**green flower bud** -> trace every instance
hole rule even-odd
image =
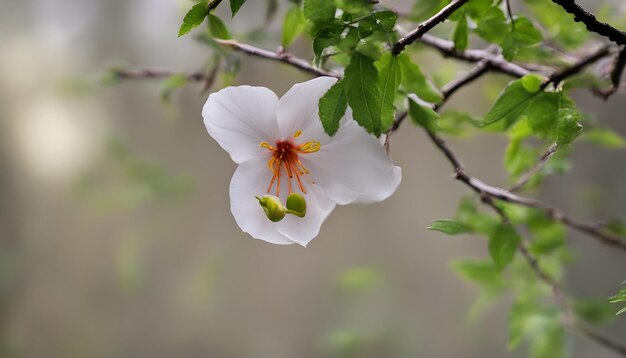
[[[256,197],[267,216],[270,221],[274,222],[278,222],[282,220],[285,216],[287,211],[280,201],[278,197],[271,195],[266,195],[260,198]]]
[[[299,194],[294,193],[289,195],[286,202],[287,212],[288,213],[295,215],[301,218],[305,216],[306,212],[306,202],[303,196]]]

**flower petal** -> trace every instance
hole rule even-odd
[[[292,244],[296,242],[278,231],[275,224],[268,219],[255,196],[263,196],[266,192],[267,186],[271,178],[271,171],[268,170],[266,159],[251,159],[240,164],[233,175],[230,185],[230,191],[231,211],[239,227],[245,232],[249,233],[252,237],[272,243],[277,244]]]
[[[319,77],[308,81],[296,84],[281,97],[276,110],[276,114],[278,123],[278,127],[283,139],[288,139],[292,137],[296,131],[302,131],[301,137],[298,138],[298,142],[305,142],[311,140],[319,141],[322,144],[327,142],[331,139],[324,131],[318,116],[318,104],[319,100],[338,79],[331,77]]]
[[[377,139],[369,134],[355,122],[352,120],[342,127],[330,142],[322,146],[319,151],[302,157],[302,162],[310,170],[312,178],[328,195],[332,199],[341,205],[356,202],[373,202],[382,201],[394,193],[401,181],[401,168],[394,166]]]
[[[266,141],[272,144],[279,136],[275,113],[278,100],[277,96],[269,89],[262,87],[240,86],[238,87],[228,87],[210,95],[203,108],[202,114],[204,118],[204,123],[209,133],[231,157],[234,162],[239,163],[260,156],[268,151],[258,146],[261,142]]]
[[[329,198],[324,191],[315,184],[304,183],[307,194],[304,195],[307,207],[305,217],[301,218],[291,215],[287,215],[284,219],[276,224],[278,231],[290,239],[305,247],[311,240],[317,236],[322,224],[328,216],[334,209],[336,205],[334,201]]]

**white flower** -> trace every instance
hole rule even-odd
[[[329,77],[322,77],[294,85],[280,100],[271,90],[261,87],[242,86],[226,88],[210,95],[203,109],[204,123],[209,133],[230,155],[233,161],[239,164],[230,183],[231,212],[240,228],[255,238],[277,244],[298,244],[305,246],[318,235],[321,225],[337,204],[343,205],[355,202],[374,202],[384,200],[395,191],[401,180],[401,169],[393,165],[376,138],[368,134],[352,118],[350,108],[346,111],[337,134],[332,138],[325,133],[318,117],[318,101],[337,79]],[[275,195],[284,203],[290,193],[302,194],[306,201],[306,215],[302,218],[295,215],[287,215],[279,222],[271,222],[257,199],[267,194]]]

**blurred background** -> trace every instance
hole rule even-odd
[[[432,220],[453,217],[460,197],[470,194],[465,187],[450,180],[451,168],[420,130],[408,124],[392,139],[390,156],[403,170],[403,182],[393,197],[374,205],[338,207],[309,247],[276,246],[252,239],[239,230],[229,211],[228,185],[236,164],[205,132],[200,113],[207,94],[196,84],[179,89],[163,100],[162,81],[128,81],[106,86],[100,80],[109,68],[164,68],[186,73],[203,68],[211,50],[191,37],[177,38],[178,27],[191,2],[179,0],[25,0],[0,2],[0,357],[524,357],[525,349],[507,352],[507,299],[489,308],[479,320],[466,318],[478,291],[451,271],[450,262],[457,258],[487,257],[485,241],[471,235],[452,237],[425,230]],[[550,176],[538,195],[580,219],[626,218],[626,157],[624,151],[612,151],[579,142],[572,152],[572,171],[566,176]],[[577,259],[568,269],[565,285],[574,296],[603,299],[613,294],[626,277],[625,256],[574,232],[568,236]],[[484,135],[450,140],[472,173],[495,185],[507,185],[502,159],[506,138]],[[267,86],[281,96],[293,84],[309,77],[277,63],[242,57],[241,72],[233,83]],[[617,94],[605,103],[583,91],[575,93],[581,107],[603,124],[626,136],[625,93]],[[449,105],[481,116],[508,78],[490,75],[458,93]],[[266,2],[249,0],[232,24],[233,33],[246,33],[263,26]],[[454,76],[467,67],[423,50],[419,62],[430,76]],[[615,357],[612,352],[571,334],[567,342],[573,357]],[[262,48],[275,49],[279,45],[283,3],[270,26],[276,34],[253,41]],[[626,341],[626,319],[622,317],[601,328],[614,337]],[[301,39],[294,44],[293,52],[310,59],[310,42]],[[397,0],[384,3],[408,12],[413,2]],[[216,13],[230,20],[225,4]],[[444,26],[439,34],[450,35]],[[513,0],[514,11],[522,7]]]

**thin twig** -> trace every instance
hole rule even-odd
[[[556,303],[560,308],[564,315],[563,324],[574,329],[582,335],[611,350],[626,357],[626,346],[606,336],[592,330],[578,322],[568,301],[558,281],[542,269],[537,259],[530,251],[525,241],[523,241],[518,245],[518,250],[527,262],[535,274],[540,280],[551,288],[554,299]],[[505,225],[512,225],[506,213],[491,200],[491,198],[483,196],[482,202],[489,206],[501,217],[502,221]]]
[[[611,84],[610,88],[603,90],[598,90],[596,91],[602,98],[606,100],[612,95],[620,89],[620,85],[623,72],[626,65],[626,46],[623,46],[621,50],[613,62],[612,69],[610,74]]]
[[[558,144],[554,143],[541,155],[536,163],[527,171],[522,174],[519,178],[508,190],[510,192],[516,192],[523,188],[533,176],[541,171],[544,167],[548,161],[551,156],[556,152]]]
[[[403,51],[406,46],[416,41],[438,24],[444,21],[453,13],[470,0],[455,0],[446,6],[433,16],[420,24],[413,30],[396,42],[392,48],[392,54],[397,55]]]
[[[312,66],[308,61],[299,58],[287,52],[273,52],[250,45],[237,42],[238,41],[230,40],[214,39],[214,41],[223,46],[229,47],[234,50],[242,52],[252,56],[273,60],[285,63],[315,76],[328,76],[338,78],[342,77],[339,74]]]
[[[201,72],[185,73],[175,72],[170,70],[162,69],[112,69],[111,72],[114,77],[118,79],[161,79],[177,75],[186,76],[188,81],[203,81],[207,79],[207,75]]]
[[[619,30],[608,24],[600,21],[591,13],[584,9],[573,0],[551,0],[555,3],[561,6],[566,11],[574,16],[574,21],[583,23],[589,31],[599,34],[619,45],[626,45],[626,32]]]
[[[423,44],[438,50],[444,57],[450,57],[473,63],[484,60],[488,61],[491,70],[509,75],[515,77],[521,77],[531,72],[520,66],[505,60],[501,55],[497,55],[484,50],[470,49],[463,51],[458,51],[454,49],[454,42],[434,36],[428,34],[424,34],[419,41]]]
[[[581,59],[577,62],[559,71],[555,72],[549,76],[549,82],[544,84],[544,87],[551,83],[558,84],[567,78],[579,73],[587,67],[602,58],[612,53],[612,48],[608,46],[603,46],[589,55]]]

